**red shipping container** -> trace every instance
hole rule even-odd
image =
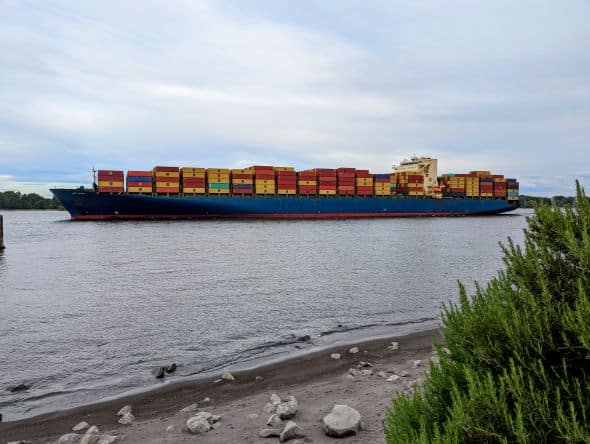
[[[231,177],[235,179],[251,179],[253,178],[253,174],[239,173],[232,173]]]
[[[317,169],[315,170],[319,177],[320,176],[336,176],[336,171],[333,169]]]
[[[127,176],[130,177],[151,177],[152,175],[152,171],[143,171],[135,170],[131,170],[127,172]]]
[[[98,187],[98,192],[120,193],[121,193],[124,191],[123,187]]]
[[[293,176],[294,177],[296,176],[296,172],[294,171],[276,171],[276,175],[279,176],[284,177],[282,176],[287,177]]]
[[[173,167],[161,166],[157,166],[153,169],[156,171],[165,172],[178,172],[180,171],[179,167]]]
[[[335,191],[336,190],[336,186],[334,185],[319,185],[319,190],[331,190]]]
[[[232,191],[233,194],[253,194],[253,190],[251,189],[245,189],[237,188],[233,188]]]
[[[317,188],[314,186],[299,186],[298,189],[298,193],[301,194],[317,194]]]
[[[183,180],[183,184],[186,186],[193,188],[198,188],[205,185],[205,180],[200,178],[186,178],[184,179]]]
[[[274,167],[272,166],[256,165],[249,168],[254,169],[255,172],[267,172],[274,173]]]

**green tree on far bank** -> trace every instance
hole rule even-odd
[[[503,248],[506,268],[484,288],[479,286],[470,300],[461,285],[460,302],[445,309],[442,320],[444,337],[450,353],[440,352],[440,365],[432,366],[423,387],[410,398],[400,397],[394,400],[384,422],[387,443],[590,443],[590,203],[578,183],[575,203],[564,208],[545,204],[537,205],[534,216],[529,217],[523,248],[510,241]]]
[[[0,209],[38,209],[42,210],[51,209],[64,209],[56,198],[48,199],[34,193],[26,194],[21,194],[20,192],[8,191],[0,192]]]

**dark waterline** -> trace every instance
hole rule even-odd
[[[509,215],[488,217],[306,221],[247,221],[69,222],[66,212],[5,211],[5,250],[0,257],[0,409],[7,421],[93,401],[129,390],[157,385],[149,373],[150,366],[174,361],[180,366],[174,379],[295,349],[299,335],[311,334],[314,344],[325,344],[345,330],[390,328],[400,334],[436,325],[443,302],[457,300],[457,280],[486,282],[502,266],[499,242],[510,236],[520,243],[527,210],[521,210]],[[7,387],[23,382],[32,386],[28,391],[12,395]]]

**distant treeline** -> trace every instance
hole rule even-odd
[[[547,197],[538,197],[522,195],[520,197],[520,204],[522,208],[533,208],[535,204],[539,203],[554,204],[560,207],[565,205],[569,205],[574,203],[574,197],[559,196]]]
[[[64,209],[57,199],[53,198],[54,199],[45,198],[35,193],[23,194],[19,192],[9,191],[0,192],[0,209],[37,209],[41,210],[52,209]]]

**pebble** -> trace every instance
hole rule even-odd
[[[410,373],[408,371],[404,370],[399,373],[400,378],[401,377],[409,377],[410,375]]]
[[[276,410],[276,406],[275,406],[270,402],[266,404],[263,409],[264,413],[270,414],[274,412]]]
[[[266,423],[267,425],[271,427],[276,428],[280,427],[282,425],[282,421],[278,414],[272,414],[274,415],[270,416]]]
[[[131,413],[127,413],[120,418],[118,422],[123,425],[130,425],[135,419],[134,415]]]
[[[187,428],[191,434],[203,434],[207,432],[212,428],[208,421],[204,417],[200,416],[195,416],[188,419],[186,423]]]
[[[118,437],[119,436],[109,435],[100,435],[98,442],[98,444],[111,444],[117,441]]]
[[[298,410],[298,405],[297,400],[293,395],[288,396],[286,401],[284,401],[276,407],[276,412],[281,419],[289,419],[293,418],[296,414]]]
[[[262,438],[276,437],[280,437],[281,433],[281,431],[277,429],[273,428],[262,429],[259,435]]]
[[[415,369],[422,364],[422,360],[413,360],[411,366],[414,370]]]
[[[296,423],[292,421],[288,421],[283,430],[280,434],[279,441],[282,443],[292,439],[299,438],[303,438],[306,436],[302,429]]]
[[[166,429],[166,433],[171,433],[175,431],[175,429],[174,425],[169,425]]]
[[[359,412],[353,408],[346,405],[335,404],[331,412],[322,419],[323,430],[326,435],[333,437],[340,438],[351,435],[357,434],[361,428],[361,416]]]
[[[99,433],[100,432],[98,427],[94,425],[93,425],[86,431],[85,435],[94,435]]]
[[[211,401],[209,397],[207,397],[203,399],[202,402],[203,403],[207,403],[211,402]]]
[[[261,376],[256,376],[255,380],[258,382],[261,382],[265,379]]]
[[[63,435],[58,439],[57,444],[78,444],[80,441],[81,435],[74,433],[70,433]]]
[[[330,356],[331,359],[336,360],[340,360],[341,358],[341,354],[339,353],[332,353]]]
[[[394,375],[389,376],[386,380],[388,382],[396,383],[400,378],[401,380],[400,376],[394,374]]]
[[[276,394],[272,393],[270,397],[270,402],[276,407],[282,403],[282,401],[280,397]]]
[[[120,409],[117,414],[118,416],[122,416],[128,413],[132,413],[132,409],[131,405],[126,405]]]
[[[356,368],[350,368],[349,370],[349,374],[353,376],[360,376],[360,370]]]
[[[366,368],[373,367],[373,366],[370,362],[360,361],[358,365],[358,368]]]
[[[222,380],[230,381],[234,381],[235,379],[233,375],[229,372],[224,372],[222,376],[221,377]]]
[[[355,354],[359,353],[359,351],[358,347],[352,347],[349,351],[350,354]]]
[[[383,371],[380,371],[376,373],[376,375],[382,378],[386,379],[388,378],[387,374]]]
[[[391,345],[387,348],[390,350],[394,351],[399,350],[399,343],[394,341],[395,342],[391,342]]]
[[[360,371],[360,376],[364,376],[363,377],[367,376],[371,376],[373,375],[373,371],[369,369],[364,369]]]

